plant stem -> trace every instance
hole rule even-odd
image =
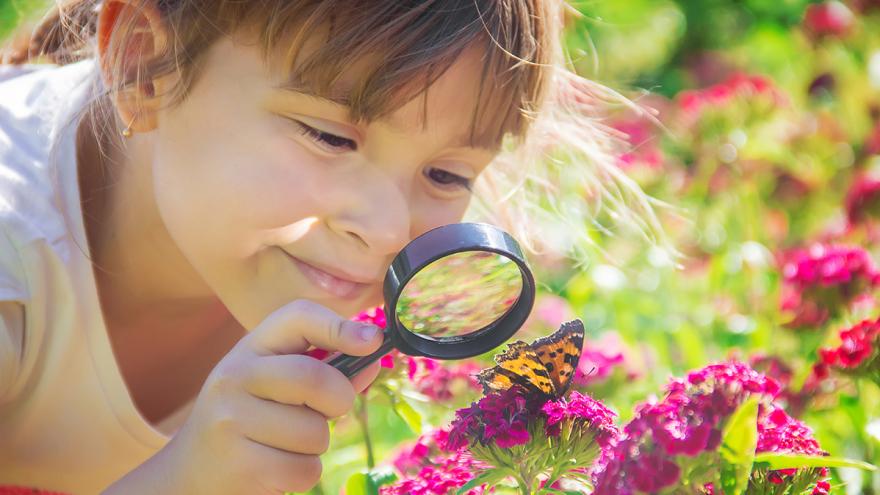
[[[375,462],[374,453],[368,426],[368,418],[366,400],[360,396],[357,399],[356,414],[356,418],[360,427],[364,441],[366,452],[368,469],[372,470],[375,466]]]

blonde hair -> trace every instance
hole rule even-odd
[[[138,58],[135,70],[123,66],[122,57],[114,56],[112,87],[100,89],[89,108],[98,141],[116,141],[121,124],[115,116],[110,95],[127,87],[174,71],[181,81],[168,98],[172,105],[183,100],[199,75],[199,63],[209,47],[221,37],[246,27],[260,34],[261,47],[266,61],[282,60],[291,84],[332,99],[344,99],[355,122],[382,118],[420,94],[470,46],[481,46],[486,53],[478,108],[473,112],[470,133],[472,145],[498,145],[501,152],[475,185],[475,200],[469,216],[503,226],[535,253],[568,254],[583,263],[597,246],[591,233],[604,209],[618,224],[629,227],[669,253],[679,255],[668,240],[652,207],[666,204],[647,196],[615,163],[625,143],[600,121],[603,107],[623,104],[646,116],[645,111],[621,95],[571,72],[560,40],[565,16],[578,14],[562,0],[424,0],[365,2],[338,0],[132,0],[133,7],[142,8],[149,2],[160,11],[170,36],[163,52]],[[45,57],[60,65],[96,56],[94,37],[101,0],[59,0],[33,32],[27,58]],[[364,77],[345,95],[334,86],[344,69],[363,59],[370,60]],[[303,41],[317,33],[326,34],[326,42],[306,59],[299,59]],[[122,50],[134,26],[130,24],[116,27],[109,50]]]

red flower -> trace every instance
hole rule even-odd
[[[804,28],[811,34],[818,37],[825,36],[841,37],[847,35],[853,28],[855,21],[855,17],[848,7],[841,2],[832,0],[817,4],[812,4],[808,6],[805,12],[803,22]]]
[[[868,373],[878,373],[880,366],[880,356],[878,356],[878,348],[880,348],[880,317],[876,320],[864,320],[849,328],[838,332],[841,343],[837,348],[824,348],[819,350],[821,364],[842,370],[853,371],[862,369]]]

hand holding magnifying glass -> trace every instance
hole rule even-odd
[[[507,233],[491,225],[475,223],[457,223],[436,228],[414,239],[396,256],[386,274],[383,287],[387,320],[383,345],[375,352],[367,356],[340,355],[329,360],[330,364],[350,377],[395,348],[404,354],[442,359],[461,359],[482,354],[507,341],[524,323],[534,304],[534,280],[517,242]]]

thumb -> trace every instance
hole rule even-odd
[[[328,308],[308,300],[297,300],[281,307],[272,313],[251,332],[246,337],[250,348],[260,355],[285,354],[298,354],[304,352],[313,346],[330,351],[340,351],[346,354],[359,356],[368,354],[378,349],[383,339],[381,329],[374,325],[353,321],[343,318]]]

